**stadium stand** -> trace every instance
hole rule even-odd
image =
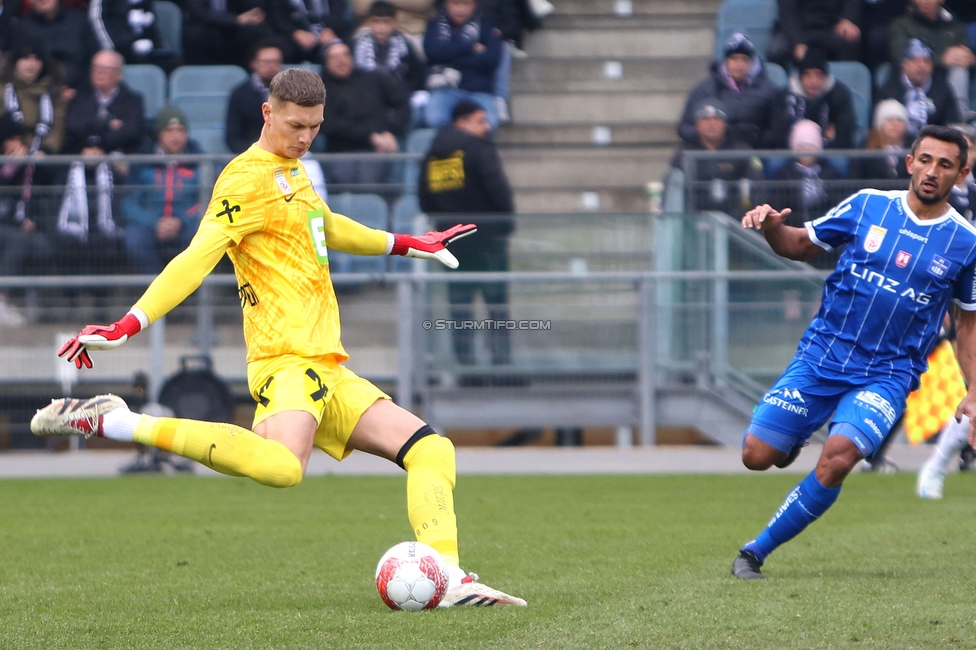
[[[148,64],[126,64],[123,70],[123,81],[132,89],[142,95],[144,102],[144,116],[150,121],[167,103],[167,82],[165,72],[156,65]]]
[[[329,205],[331,209],[369,227],[382,230],[389,230],[387,202],[380,196],[375,194],[355,194],[346,192],[329,196]],[[370,273],[384,273],[387,259],[382,256],[357,256],[331,250],[329,250],[330,268],[337,272]]]
[[[722,55],[722,45],[736,32],[745,32],[753,42],[759,55],[765,59],[766,54],[772,33],[773,26],[778,13],[776,0],[725,0],[720,7],[716,17],[716,27],[715,56],[719,59]]]

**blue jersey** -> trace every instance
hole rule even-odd
[[[926,358],[934,345],[950,299],[968,312],[976,309],[976,229],[952,208],[940,218],[921,220],[908,208],[907,191],[864,190],[843,201],[826,215],[805,225],[812,241],[828,251],[846,243],[834,272],[825,281],[820,309],[800,341],[797,357],[828,371],[845,375],[902,376],[913,385],[927,366]]]

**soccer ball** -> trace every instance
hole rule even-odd
[[[419,611],[437,607],[444,595],[448,582],[448,568],[440,554],[430,546],[413,540],[395,545],[384,554],[377,565],[375,577],[377,590],[385,603],[393,610]]]

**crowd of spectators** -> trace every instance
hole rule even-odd
[[[147,117],[142,96],[122,80],[125,64],[153,64],[167,74],[184,65],[240,65],[251,75],[228,95],[225,140],[228,151],[239,154],[258,140],[263,123],[262,109],[272,77],[287,64],[320,65],[329,99],[317,151],[331,153],[400,152],[412,128],[447,125],[454,105],[463,100],[477,101],[495,125],[508,119],[508,69],[513,56],[525,56],[520,48],[524,32],[540,27],[540,19],[554,8],[545,0],[175,0],[182,13],[182,43],[168,43],[151,0],[8,0],[0,5],[0,82],[3,86],[0,131],[4,155],[29,158],[67,153],[80,157],[71,164],[13,163],[0,166],[0,274],[136,272],[154,274],[187,244],[201,215],[199,168],[193,163],[164,159],[154,164],[130,164],[126,154],[207,154],[193,138],[194,118],[172,105]],[[326,177],[332,185],[388,183],[393,165],[371,161],[341,161],[325,167],[307,159],[306,167],[323,197]],[[0,290],[0,326],[22,324],[23,318]]]
[[[953,125],[968,134],[976,134],[976,112],[971,104],[971,83],[976,67],[972,38],[976,37],[976,4],[963,0],[778,0],[778,19],[773,25],[766,55],[761,56],[746,32],[735,33],[723,44],[722,53],[688,97],[677,131],[683,143],[672,160],[672,167],[682,169],[691,183],[685,195],[694,210],[721,210],[736,218],[758,203],[768,202],[776,209],[792,207],[791,220],[798,223],[815,218],[850,193],[867,185],[884,189],[903,188],[906,177],[905,148],[925,124]],[[831,73],[832,63],[858,60],[871,72],[872,84],[854,90]],[[976,186],[971,177],[954,195],[964,214],[973,215],[968,196]],[[869,103],[872,123],[859,124],[856,100]],[[769,63],[780,65],[788,74],[786,83],[771,81]],[[735,152],[727,155],[687,156],[688,152],[706,150]],[[873,156],[838,154],[851,148],[874,152]],[[783,150],[783,154],[749,155],[751,149]]]

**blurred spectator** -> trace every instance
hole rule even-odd
[[[860,18],[861,0],[778,0],[778,20],[774,28],[767,55],[767,59],[789,69],[792,63],[803,59],[809,47],[817,46],[824,50],[830,60],[855,60],[859,59],[861,31],[858,25]]]
[[[787,181],[776,189],[777,200],[768,202],[778,209],[792,207],[792,213],[787,219],[789,225],[800,226],[807,221],[822,216],[843,197],[837,196],[838,188],[829,182],[841,180],[841,175],[828,160],[820,158],[823,148],[823,134],[819,125],[811,120],[803,119],[793,125],[790,136],[790,151],[809,154],[794,159],[780,169],[776,175],[776,181]]]
[[[48,53],[64,67],[66,85],[72,89],[78,89],[85,81],[89,64],[92,57],[98,48],[87,17],[84,13],[75,9],[61,6],[59,0],[33,0],[32,11],[20,20],[20,29],[22,33],[36,42],[43,43]]]
[[[326,103],[322,131],[326,137],[326,152],[332,153],[370,152],[381,153],[395,153],[400,149],[396,138],[403,133],[409,119],[409,107],[408,98],[398,83],[385,73],[355,70],[349,46],[341,42],[336,42],[327,48],[323,77],[328,99]],[[330,182],[342,184],[364,183],[373,184],[385,182],[390,164],[371,160],[330,162],[326,170]]]
[[[970,172],[962,182],[954,186],[949,197],[949,204],[967,220],[973,222],[976,209],[976,182],[972,173],[973,166],[976,162],[976,128],[964,123],[951,125],[962,132],[969,144],[970,149],[967,162]]]
[[[447,228],[458,222],[457,214],[485,215],[498,214],[510,215],[514,212],[513,193],[501,165],[497,150],[488,136],[490,128],[486,112],[478,103],[463,99],[452,110],[452,124],[442,129],[434,139],[421,167],[418,191],[421,210],[431,215],[452,215],[435,221],[436,230]],[[479,228],[476,234],[452,243],[451,249],[466,271],[508,271],[508,238],[514,228],[511,218],[474,218]],[[474,319],[473,306],[475,295],[480,292],[488,310],[488,319],[505,320],[509,318],[507,284],[495,283],[448,283],[448,293],[452,318],[455,322]],[[475,364],[474,331],[459,325],[452,330],[454,352],[458,362],[466,365]],[[505,329],[492,329],[487,332],[492,365],[506,364],[510,362],[509,332]]]
[[[0,53],[7,53],[13,46],[19,30],[19,20],[16,16],[12,7],[5,6],[0,1]]]
[[[436,0],[390,0],[397,10],[396,19],[396,27],[405,37],[412,41],[419,52],[423,50],[423,37],[427,26],[428,20],[434,16]],[[364,20],[374,0],[350,0],[355,16],[360,20]]]
[[[867,158],[851,158],[848,174],[850,178],[879,181],[899,179],[903,181],[910,178],[905,161],[905,149],[910,146],[912,137],[909,133],[907,109],[897,100],[888,98],[878,103],[874,111],[873,128],[869,133],[866,149],[886,151],[886,155]]]
[[[55,154],[60,152],[64,143],[66,107],[62,92],[64,81],[63,67],[48,55],[41,45],[28,39],[20,39],[0,65],[0,80],[4,85],[4,112],[9,113],[24,127],[24,143],[28,150],[28,155],[35,155],[39,152]]]
[[[694,182],[692,193],[694,204],[688,207],[690,211],[717,210],[738,218],[753,206],[751,199],[752,183],[763,180],[763,167],[761,161],[755,156],[697,158],[694,169],[688,169],[689,162],[685,160],[684,153],[688,151],[740,151],[750,149],[747,145],[731,141],[727,136],[727,119],[724,107],[720,100],[712,98],[705,101],[694,111],[697,141],[691,144],[685,142],[675,153],[671,162],[672,167],[684,169],[689,180]]]
[[[431,67],[427,82],[431,95],[425,110],[427,126],[438,128],[450,125],[452,108],[462,99],[472,100],[483,106],[493,130],[499,125],[499,103],[496,99],[496,74],[502,62],[504,42],[499,31],[481,16],[475,0],[448,0],[428,24],[424,40],[424,49]]]
[[[378,0],[370,6],[369,14],[364,23],[364,27],[355,40],[353,46],[355,67],[360,70],[369,71],[379,70],[387,72],[403,83],[406,91],[410,93],[423,90],[426,82],[426,65],[412,44],[397,30],[395,21],[396,9],[392,2],[385,0]]]
[[[159,31],[154,13],[152,0],[98,0],[90,4],[88,15],[98,46],[104,50],[115,50],[122,54],[126,62],[132,64],[156,64],[169,73],[183,62],[174,47],[180,44],[167,44]]]
[[[793,120],[809,119],[819,124],[824,134],[826,148],[847,149],[859,145],[855,141],[857,122],[852,94],[848,86],[830,74],[825,52],[817,47],[810,47],[798,66],[798,71],[791,75],[789,83],[790,92],[787,97],[787,106]]]
[[[103,155],[107,153],[135,153],[140,149],[143,139],[143,98],[122,82],[123,59],[120,53],[109,50],[103,50],[94,56],[91,63],[90,86],[83,87],[68,104],[65,147],[62,152],[70,154],[84,153],[90,155]]]
[[[30,165],[8,163],[0,166],[0,276],[20,275],[30,266],[40,269],[50,258],[52,253],[50,242],[34,220],[45,211],[36,209],[36,203],[30,202],[31,192],[29,173],[37,176],[45,173],[46,169],[29,171]],[[5,156],[26,156],[28,151],[23,142],[24,128],[9,112],[0,116],[0,138]],[[23,315],[9,303],[7,290],[0,290],[0,327],[22,325],[25,321]]]
[[[125,219],[125,245],[132,268],[140,274],[157,274],[173,257],[186,248],[196,231],[202,214],[197,164],[181,162],[162,162],[157,164],[136,166],[132,172],[133,185],[138,188],[128,195],[122,206]],[[202,152],[200,146],[188,137],[188,119],[179,108],[167,107],[156,116],[157,142],[146,152],[165,155],[193,154]]]
[[[283,60],[282,51],[274,40],[262,40],[257,43],[253,50],[253,55],[250,62],[251,76],[232,91],[227,108],[225,141],[230,151],[236,154],[242,153],[259,139],[264,122],[261,106],[268,100],[270,82],[282,68]]]
[[[184,0],[183,46],[184,58],[188,64],[235,64],[246,68],[253,44],[260,40],[269,38],[282,41],[276,34],[269,21],[267,13],[268,2],[264,0]],[[288,48],[288,43],[279,42],[283,51]]]
[[[311,61],[318,63],[322,61],[324,46],[338,39],[348,40],[352,33],[353,26],[346,17],[347,9],[346,0],[274,0],[269,4],[270,12],[268,19],[275,30],[290,46],[284,53],[287,59],[292,62]]]
[[[931,56],[937,70],[944,70],[959,104],[960,115],[968,111],[970,69],[976,62],[976,57],[972,50],[966,26],[955,18],[942,7],[943,0],[912,0],[910,13],[893,20],[890,26],[890,56],[893,63],[901,61],[911,40],[920,39],[931,49]],[[910,116],[913,110],[909,107]]]
[[[976,4],[970,0],[945,0],[944,7],[957,19],[966,25],[971,45],[976,45]]]
[[[698,141],[695,112],[706,99],[717,98],[723,103],[727,117],[728,136],[732,141],[741,142],[753,148],[783,148],[787,143],[787,130],[782,126],[790,123],[782,91],[769,80],[752,43],[744,33],[735,33],[726,43],[723,50],[723,59],[712,63],[710,70],[710,75],[691,91],[678,127],[678,134],[686,143],[693,144]]]
[[[944,125],[960,121],[958,104],[942,70],[934,69],[931,49],[920,39],[910,39],[906,45],[900,66],[900,74],[893,69],[885,83],[876,94],[877,103],[885,99],[896,99],[904,105],[908,113],[909,136],[913,138],[920,128],[927,124]]]
[[[527,0],[480,0],[482,14],[501,31],[502,37],[516,48],[521,49],[524,33],[534,31],[541,26],[541,18],[552,12],[554,8],[547,0],[543,0],[531,3]],[[541,15],[536,12],[536,4],[539,11]]]
[[[906,13],[909,0],[864,0],[860,25],[862,33],[862,60],[874,73],[880,65],[891,60],[889,45],[889,28],[892,20]]]

